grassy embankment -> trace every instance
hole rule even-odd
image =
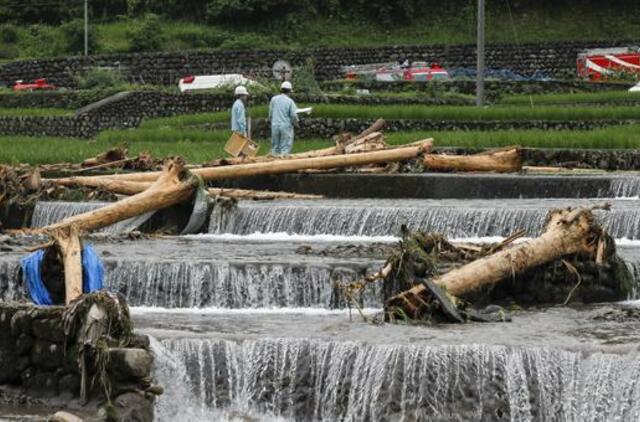
[[[31,116],[43,117],[52,116],[58,116],[73,115],[74,112],[70,110],[51,108],[0,108],[0,117],[8,117]]]

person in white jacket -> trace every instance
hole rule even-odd
[[[271,154],[277,156],[289,155],[293,146],[294,134],[294,125],[298,123],[297,107],[294,101],[289,97],[292,90],[292,84],[288,81],[281,83],[281,94],[275,96],[271,99],[269,107],[269,120],[271,124],[271,141],[272,145]]]
[[[231,130],[240,134],[248,138],[246,111],[246,105],[249,94],[245,86],[241,86],[236,87],[234,92],[236,99],[232,107],[231,114]]]

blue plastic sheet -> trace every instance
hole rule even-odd
[[[51,297],[42,279],[41,270],[41,265],[44,258],[45,250],[39,250],[21,259],[21,264],[28,291],[33,302],[38,305],[54,305]],[[103,289],[104,272],[104,268],[100,259],[91,246],[85,245],[82,251],[83,281],[83,292],[86,293]]]
[[[42,280],[41,273],[41,264],[44,257],[44,250],[41,249],[25,257],[21,261],[21,263],[23,274],[27,284],[27,288],[33,302],[38,305],[53,305],[51,297]]]
[[[100,259],[97,255],[92,247],[87,245],[83,248],[82,255],[83,277],[83,292],[87,293],[103,289],[104,268]]]

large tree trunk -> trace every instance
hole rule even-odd
[[[52,182],[58,185],[65,186],[84,186],[96,188],[116,194],[129,195],[134,195],[150,188],[153,182],[143,182],[123,180],[107,177],[81,176],[76,176],[74,177],[59,179],[51,179]]]
[[[213,167],[227,165],[234,165],[267,162],[285,159],[292,159],[307,158],[327,156],[334,155],[342,153],[342,148],[335,146],[314,150],[306,152],[293,154],[285,157],[272,156],[270,155],[251,157],[243,157],[225,158],[212,161],[207,164],[207,167]]]
[[[373,132],[365,136],[357,139],[350,143],[344,147],[344,151],[349,154],[354,153],[366,152],[370,151],[386,149],[387,145],[384,141],[384,138],[381,132]]]
[[[77,229],[73,226],[68,226],[51,231],[51,235],[55,242],[61,248],[65,282],[65,304],[68,304],[82,294],[83,278],[83,273],[81,255],[81,244]]]
[[[431,171],[466,171],[473,172],[477,171],[510,172],[516,172],[522,170],[522,158],[521,149],[517,148],[505,149],[507,150],[490,151],[485,153],[470,155],[461,155],[429,154],[425,155],[423,162],[425,169]]]
[[[353,139],[354,141],[367,136],[375,132],[380,132],[384,127],[386,123],[384,119],[380,118],[379,118],[368,128],[359,134],[354,138]]]
[[[421,153],[430,151],[432,147],[432,140],[428,139],[413,144],[392,149],[364,153],[336,155],[332,156],[295,159],[285,159],[268,162],[191,169],[191,172],[201,177],[206,181],[228,179],[267,174],[279,174],[311,169],[328,169],[350,167],[381,163],[385,163],[405,160],[417,157]],[[52,179],[51,182],[62,185],[78,185],[99,187],[101,182],[95,182],[104,179],[135,182],[151,182],[160,176],[160,172],[145,172],[139,173],[120,174],[106,177],[102,176],[79,177],[62,179]]]
[[[82,162],[82,167],[94,167],[108,163],[121,161],[127,159],[127,153],[128,151],[126,147],[115,147],[100,154],[94,157],[87,159]]]
[[[147,190],[96,210],[70,217],[52,225],[39,229],[47,232],[66,227],[75,226],[77,230],[87,232],[105,227],[120,221],[182,202],[191,198],[198,184],[197,178],[190,176],[183,181],[179,178],[183,171],[183,164],[175,161],[171,161],[153,184]]]
[[[607,208],[607,206],[599,207],[557,210],[551,212],[545,231],[541,236],[499,251],[493,254],[452,270],[432,280],[434,284],[444,289],[449,295],[460,296],[508,279],[540,265],[554,261],[571,254],[582,253],[595,255],[597,240],[602,230],[596,225],[591,211],[595,208]],[[420,297],[428,291],[423,284],[419,284],[389,299],[386,304],[387,309],[400,307],[408,315],[413,317],[419,315],[425,301]]]
[[[265,191],[238,189],[216,188],[209,188],[208,193],[212,196],[220,196],[240,199],[263,200],[288,199],[320,199],[324,197],[322,195],[302,194],[278,191]]]

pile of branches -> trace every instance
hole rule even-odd
[[[39,168],[21,165],[16,167],[0,165],[0,229],[4,228],[1,222],[10,220],[9,215],[16,210],[16,214],[23,215],[28,222],[36,202],[43,200],[65,200],[69,201],[96,200],[112,201],[118,198],[112,193],[104,190],[84,187],[80,186],[71,188],[57,185],[41,179],[41,172]]]

